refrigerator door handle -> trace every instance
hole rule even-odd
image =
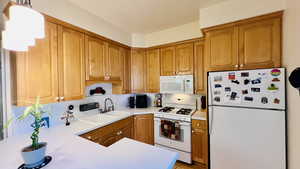
[[[209,135],[212,135],[213,133],[213,121],[214,115],[213,110],[213,106],[211,106],[209,110]]]

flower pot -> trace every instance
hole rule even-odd
[[[30,146],[23,148],[21,153],[25,164],[27,166],[33,167],[38,165],[42,163],[44,160],[46,151],[47,143],[43,142],[41,142],[40,144],[39,142],[39,147],[37,149],[33,149],[32,146]]]

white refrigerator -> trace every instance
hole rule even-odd
[[[265,69],[224,72],[208,72],[208,79],[209,131],[210,153],[210,169],[286,169],[286,99],[285,76],[285,69],[281,68]]]

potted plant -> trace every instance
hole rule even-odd
[[[32,126],[34,130],[30,138],[31,138],[32,142],[31,145],[28,146],[22,149],[21,153],[26,166],[36,166],[44,162],[47,144],[46,142],[40,142],[39,139],[40,128],[46,126],[46,124],[49,128],[49,118],[43,118],[43,114],[47,113],[47,112],[43,110],[43,105],[40,104],[39,99],[40,98],[36,98],[36,103],[26,108],[24,112],[21,116],[16,119],[19,120],[24,120],[31,116],[34,118],[34,122],[30,125]],[[5,127],[6,129],[13,120],[12,118]]]

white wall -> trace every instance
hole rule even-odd
[[[175,42],[185,40],[201,37],[202,37],[202,33],[200,29],[199,28],[199,22],[197,21],[175,27],[160,31],[148,34],[145,35],[145,42],[147,47],[149,47],[163,44]]]
[[[32,0],[33,8],[39,11],[44,13],[72,24],[103,36],[122,43],[127,45],[131,45],[131,34],[123,31],[113,25],[90,13],[86,11],[81,9],[65,0]]]
[[[283,44],[284,48],[283,53],[283,62],[284,66],[288,68],[288,75],[295,67],[300,67],[300,32],[299,34],[300,26],[300,18],[299,20],[300,12],[300,0],[286,0],[286,4],[287,10],[285,11],[284,24],[284,34],[283,38],[284,38]],[[300,121],[299,123],[300,117],[300,97],[299,92],[295,89],[289,84],[288,87],[288,132],[289,142],[288,146],[289,156],[289,169],[299,169],[300,167]]]
[[[300,66],[300,50],[299,46],[300,42],[300,18],[299,20],[300,12],[300,0],[249,0],[245,1],[235,0],[231,0],[210,7],[205,9],[200,9],[200,22],[201,28],[209,27],[246,18],[252,17],[285,9],[283,28],[283,67],[287,67],[287,74],[289,75],[293,69]],[[299,92],[295,89],[287,81],[288,117],[288,157],[289,169],[300,169],[300,131],[299,133],[300,125],[299,121],[300,117],[300,97]]]
[[[200,9],[200,27],[203,28],[209,27],[217,25],[235,21],[260,15],[269,13],[285,9],[285,0],[230,0],[208,7],[209,8]]]

